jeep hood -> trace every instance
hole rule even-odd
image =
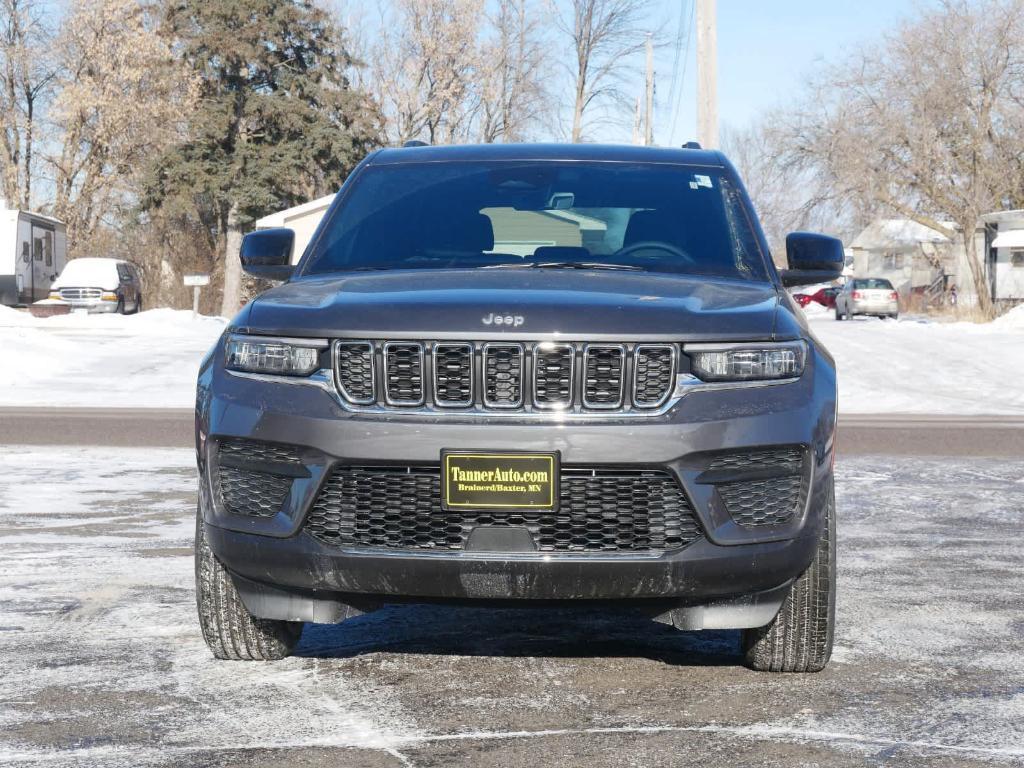
[[[305,277],[277,286],[256,299],[241,331],[278,335],[369,338],[480,339],[502,337],[529,340],[557,335],[570,340],[660,338],[681,340],[765,340],[773,337],[779,302],[777,290],[771,283],[645,273],[540,269],[476,270],[412,270]]]

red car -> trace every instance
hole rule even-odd
[[[835,305],[835,297],[840,289],[833,287],[820,289],[813,294],[796,293],[793,297],[801,307],[807,306],[810,302],[814,301],[827,308],[833,308]]]

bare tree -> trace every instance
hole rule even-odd
[[[0,151],[0,174],[2,181],[0,192],[4,198],[23,208],[31,208],[36,143],[42,105],[48,93],[54,70],[49,44],[50,32],[42,20],[53,9],[39,0],[0,0]]]
[[[44,159],[53,184],[53,214],[67,223],[70,246],[91,235],[103,217],[112,218],[132,204],[130,183],[153,155],[179,137],[195,96],[194,79],[175,58],[169,44],[156,33],[146,7],[133,0],[76,0],[70,7],[58,40],[59,70],[53,81],[56,93],[49,121],[54,133]]]
[[[804,162],[800,154],[792,151],[791,136],[786,113],[780,110],[767,113],[752,124],[742,129],[723,127],[721,139],[722,149],[736,167],[754,204],[774,257],[779,266],[785,266],[785,238],[788,233],[799,230],[821,231],[841,238],[848,238],[865,220],[865,211],[853,208],[834,194],[826,179],[822,178],[813,164]]]
[[[860,206],[887,209],[962,241],[979,307],[986,315],[993,313],[990,291],[974,234],[981,214],[1002,207],[1024,188],[1020,158],[1024,147],[1024,0],[948,0],[885,38],[883,45],[859,51],[852,59],[826,71],[796,119],[791,148],[819,169],[836,195],[857,202]]]
[[[583,139],[587,111],[600,104],[619,103],[623,101],[620,86],[625,61],[644,49],[646,39],[641,24],[649,6],[649,0],[571,0],[568,4],[568,12],[558,17],[558,26],[571,40],[573,48],[572,72],[574,83],[573,116],[571,138],[574,143]]]
[[[373,53],[373,66],[377,100],[385,114],[389,136],[397,144],[416,138],[424,138],[432,142],[457,143],[469,139],[475,108],[472,102],[473,85],[478,69],[478,37],[483,11],[483,0],[396,0],[392,17],[383,18],[381,38]]]
[[[490,38],[481,45],[479,85],[479,106],[480,138],[484,143],[523,141],[532,126],[540,124],[551,112],[550,94],[547,89],[548,61],[544,29],[547,13],[531,0],[497,0],[496,10],[488,19]]]

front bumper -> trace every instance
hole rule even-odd
[[[110,313],[117,313],[118,302],[98,299],[77,300],[55,299],[50,299],[48,303],[57,304],[69,307],[71,311],[84,310],[91,314]]]
[[[524,423],[513,417],[467,420],[454,413],[432,418],[403,419],[400,414],[373,416],[345,411],[327,391],[305,386],[248,379],[225,373],[215,354],[201,372],[197,408],[197,436],[207,537],[215,554],[234,576],[249,610],[264,617],[330,621],[346,616],[346,609],[383,601],[628,601],[667,610],[700,608],[700,619],[692,611],[675,623],[690,626],[761,626],[765,611],[777,610],[782,590],[806,569],[814,555],[830,485],[835,425],[835,383],[833,364],[812,345],[806,371],[796,383],[761,388],[692,392],[664,415],[643,418]],[[563,466],[657,467],[674,473],[691,501],[705,535],[682,549],[662,554],[351,550],[325,544],[302,530],[305,518],[329,472],[338,465],[374,463],[437,464],[442,450],[560,451]],[[794,445],[805,446],[809,488],[801,511],[787,524],[753,531],[737,525],[698,478],[707,454],[729,449]],[[304,447],[309,477],[296,481],[286,509],[268,518],[234,515],[217,503],[207,467],[208,446],[229,438],[258,440]]]
[[[855,301],[851,303],[851,314],[880,315],[891,315],[898,314],[899,310],[898,302],[894,301],[876,302]]]

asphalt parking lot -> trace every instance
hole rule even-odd
[[[396,606],[334,627],[307,627],[297,658],[274,664],[215,662],[201,641],[194,614],[191,549],[194,508],[194,473],[190,450],[3,446],[0,463],[0,763],[7,765],[140,766],[480,766],[861,765],[962,766],[1024,764],[1024,476],[1020,459],[851,457],[837,464],[840,550],[839,628],[834,662],[826,672],[810,676],[774,676],[739,667],[737,633],[684,633],[626,615]]]

